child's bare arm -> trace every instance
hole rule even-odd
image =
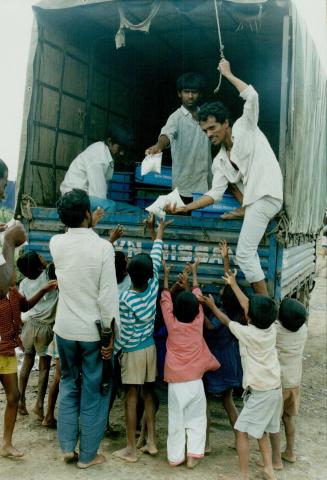
[[[246,316],[248,315],[249,305],[249,301],[248,297],[244,294],[237,284],[236,279],[237,270],[235,268],[234,272],[230,271],[229,272],[225,272],[225,274],[223,278],[226,284],[230,285],[238,300]]]
[[[198,297],[200,302],[202,305],[206,305],[210,309],[217,319],[221,321],[221,323],[225,325],[226,326],[228,326],[231,321],[229,317],[219,310],[216,305],[212,296],[213,295],[206,296],[202,295]]]
[[[152,240],[153,242],[156,238],[155,225],[155,216],[153,213],[149,213],[151,214],[144,220],[144,232],[147,228],[148,229]]]
[[[34,296],[29,299],[24,298],[23,296],[22,298],[20,306],[22,312],[25,312],[33,308],[41,299],[46,293],[52,290],[57,289],[58,285],[56,280],[52,280],[38,291]]]
[[[206,329],[210,331],[214,330],[214,327],[211,322],[205,314],[204,316],[204,325]]]
[[[155,240],[162,240],[166,227],[172,223],[173,223],[173,220],[165,221],[161,218],[158,226]]]
[[[189,264],[191,268],[193,279],[193,288],[199,286],[198,282],[197,269],[200,262],[200,258],[198,257],[196,257],[195,262],[191,264]]]
[[[223,259],[224,269],[224,273],[228,272],[230,269],[230,263],[228,251],[228,245],[226,241],[227,240],[223,240],[219,242],[220,253]]]
[[[164,273],[164,287],[165,289],[169,289],[169,277],[170,271],[173,266],[174,265],[168,265],[164,259],[162,262]]]

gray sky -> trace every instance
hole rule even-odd
[[[9,165],[9,179],[16,179],[19,150],[19,146],[25,84],[25,75],[27,62],[32,21],[32,12],[31,5],[37,3],[35,0],[0,0],[0,64],[1,68],[0,81],[0,157]],[[327,73],[327,65],[326,16],[326,0],[294,0],[299,5],[312,31],[313,36],[322,55],[322,60]]]

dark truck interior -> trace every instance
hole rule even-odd
[[[197,71],[205,76],[208,85],[202,101],[222,100],[236,119],[240,115],[243,103],[236,91],[224,78],[217,96],[212,93],[218,82],[219,45],[214,0],[164,0],[151,24],[149,33],[126,30],[126,45],[118,50],[115,45],[115,36],[119,27],[119,15],[116,1],[57,10],[34,7],[39,29],[38,45],[34,62],[34,81],[32,102],[28,122],[29,147],[26,155],[23,190],[28,191],[40,206],[54,206],[64,174],[73,158],[92,142],[104,139],[107,125],[114,121],[133,129],[135,147],[114,168],[119,171],[134,171],[136,161],[140,162],[144,157],[144,149],[155,143],[160,130],[170,113],[180,106],[176,91],[176,78],[186,71]],[[232,71],[239,77],[254,86],[259,93],[260,105],[259,125],[268,138],[278,158],[283,27],[283,17],[288,15],[288,1],[268,0],[256,5],[244,5],[227,0],[218,1],[221,33],[225,56],[231,63]],[[126,0],[122,3],[127,19],[137,25],[148,16],[152,0]],[[170,165],[170,152],[165,152],[163,164]]]

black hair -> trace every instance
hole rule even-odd
[[[205,82],[204,77],[200,74],[193,72],[187,72],[178,77],[176,84],[177,90],[179,93],[183,90],[193,90],[198,91],[202,93],[205,87]]]
[[[245,323],[244,311],[239,302],[235,294],[230,285],[225,285],[221,294],[221,300],[223,308],[227,315],[231,320],[236,321],[240,323]],[[243,288],[239,286],[243,293],[244,292]]]
[[[284,298],[281,303],[279,309],[279,320],[283,327],[292,332],[298,331],[301,326],[306,322],[307,316],[307,312],[303,304],[296,299],[288,298]]]
[[[89,197],[85,191],[80,189],[73,189],[65,194],[58,200],[57,204],[57,208],[58,214],[61,220],[67,227],[76,228],[80,227],[80,226],[86,217],[86,213],[91,210]]]
[[[38,254],[34,251],[28,251],[22,255],[18,258],[16,263],[19,270],[24,276],[30,279],[35,279],[39,277],[40,273],[44,270],[44,266]]]
[[[117,144],[121,146],[121,147],[128,148],[132,147],[133,143],[133,137],[132,132],[124,128],[117,125],[110,125],[107,129],[106,138],[110,138],[112,142]]]
[[[217,102],[206,103],[201,106],[198,115],[198,119],[201,123],[201,121],[206,121],[210,115],[215,118],[218,123],[224,123],[227,118],[229,121],[229,125],[232,125],[232,121],[231,116],[229,111],[221,101],[215,101]]]
[[[271,298],[267,296],[259,294],[254,294],[249,297],[249,308],[248,315],[251,320],[251,324],[255,326],[260,329],[266,329],[270,327],[274,322],[277,319],[278,311],[276,302]]]
[[[5,162],[1,159],[0,160],[0,178],[1,180],[4,176],[7,171],[8,173],[8,168]]]
[[[153,277],[153,264],[151,256],[145,253],[141,253],[132,257],[129,261],[127,265],[127,271],[131,278],[132,283],[134,288],[141,289],[147,289],[148,280]]]
[[[178,321],[185,323],[191,323],[199,313],[199,304],[198,300],[195,295],[191,292],[187,291],[183,291],[178,293],[174,299],[173,308],[173,312]]]
[[[117,283],[120,284],[124,279],[126,275],[127,271],[127,261],[125,253],[122,251],[116,251],[115,254],[115,266]]]

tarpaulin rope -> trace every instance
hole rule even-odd
[[[221,31],[220,26],[219,15],[219,11],[218,7],[217,0],[213,0],[215,9],[216,21],[217,25],[218,37],[220,54],[220,58],[223,59],[224,57],[224,46],[222,42]],[[214,94],[218,94],[218,92],[220,88],[222,79],[222,75],[220,71],[219,74],[219,81],[217,86],[214,91]]]

